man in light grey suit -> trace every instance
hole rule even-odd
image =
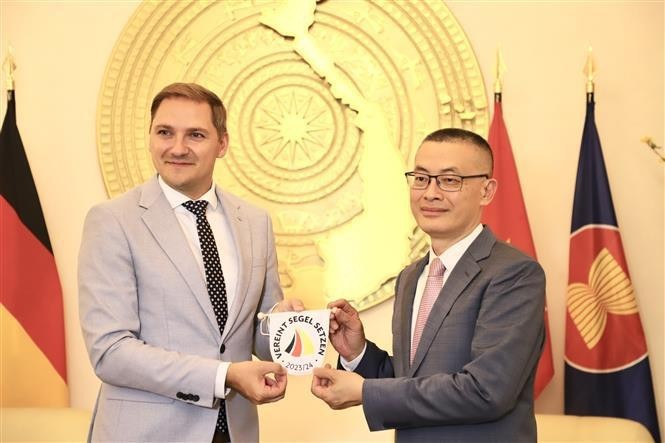
[[[370,430],[395,429],[397,442],[468,441],[536,441],[533,389],[534,376],[544,341],[544,310],[545,278],[541,267],[529,257],[495,238],[489,228],[480,224],[482,208],[491,202],[498,184],[492,177],[492,152],[486,141],[475,133],[459,129],[449,128],[436,131],[425,138],[416,155],[414,171],[406,174],[410,187],[411,209],[420,228],[430,236],[431,247],[428,255],[405,268],[397,277],[392,325],[393,339],[393,357],[366,339],[358,313],[347,301],[339,300],[331,303],[331,341],[340,355],[340,365],[347,371],[324,368],[315,369],[311,392],[336,410],[361,404]]]
[[[261,333],[258,312],[303,310],[302,302],[283,300],[279,282],[272,226],[268,214],[217,187],[212,180],[215,161],[228,151],[224,104],[214,93],[196,84],[175,83],[164,88],[154,99],[151,108],[150,151],[158,176],[119,197],[92,208],[86,218],[79,260],[80,318],[85,341],[94,370],[102,382],[91,425],[91,441],[176,441],[180,442],[259,441],[256,404],[281,400],[286,388],[286,371],[278,363],[252,360],[252,353],[263,359],[270,359],[268,338]],[[191,212],[194,207],[203,208],[197,213]]]

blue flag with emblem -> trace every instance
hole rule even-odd
[[[586,116],[577,173],[570,240],[569,275],[566,303],[565,376],[565,414],[620,417],[638,421],[648,428],[657,443],[660,439],[651,374],[645,337],[640,319],[637,301],[630,278],[614,209],[594,114],[594,93],[587,93]]]

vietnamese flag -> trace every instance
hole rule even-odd
[[[68,400],[62,291],[47,230],[38,196],[16,122],[16,107],[14,91],[8,90],[7,110],[0,135],[0,326],[2,351],[0,385],[0,407],[49,407],[68,406]]]
[[[501,93],[495,93],[494,115],[489,132],[488,141],[492,149],[494,160],[494,170],[493,175],[498,181],[498,189],[491,204],[484,209],[482,222],[489,225],[497,237],[505,241],[536,260],[536,254],[517,170],[507,129],[505,125],[502,112]],[[546,337],[543,352],[539,361],[534,386],[534,395],[536,399],[553,377],[554,371],[547,310],[544,314]]]

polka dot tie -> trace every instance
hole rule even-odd
[[[204,200],[199,200],[195,201],[188,201],[182,204],[187,210],[193,213],[196,217],[197,232],[199,237],[205,272],[207,288],[219,329],[222,334],[228,317],[228,312],[226,288],[223,274],[217,247],[213,233],[209,223],[206,217],[206,211],[208,202]],[[226,415],[225,401],[221,400],[216,426],[218,431],[228,434],[228,427]]]
[[[413,363],[417,348],[433,305],[436,301],[443,286],[443,280],[445,268],[441,261],[438,257],[431,262],[427,280],[420,304],[416,324],[414,329],[410,357],[410,362]]]

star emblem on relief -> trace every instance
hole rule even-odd
[[[309,166],[315,163],[324,155],[328,148],[325,138],[331,127],[328,116],[329,110],[325,108],[323,102],[311,95],[303,94],[292,90],[282,93],[276,92],[263,103],[259,110],[259,121],[256,127],[259,133],[260,148],[264,156],[278,166],[290,169],[297,169]]]

